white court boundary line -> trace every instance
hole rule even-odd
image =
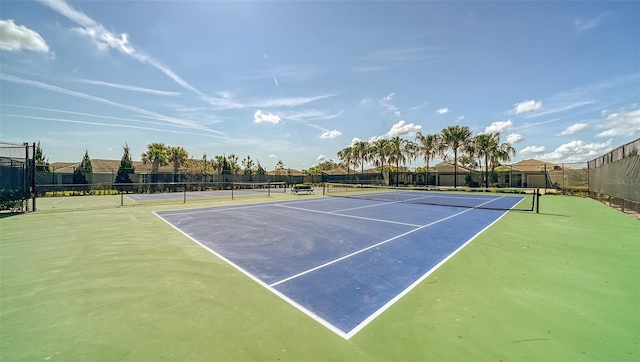
[[[460,212],[421,226],[371,246],[342,257],[274,283],[270,285],[264,282],[222,255],[216,252],[183,231],[155,212],[152,213],[158,217],[173,228],[212,254],[224,261],[244,274],[291,305],[344,339],[348,340],[369,324],[372,321],[419,284],[431,274],[461,250],[479,235],[494,224],[504,216],[508,210],[506,210],[494,221],[473,236],[445,258],[429,270],[414,282],[390,300],[347,333],[343,331],[276,289],[275,286],[303,275],[328,266],[370,249],[397,239],[425,228],[476,209],[477,208],[470,208]],[[267,203],[259,205],[255,205],[252,207],[269,206],[278,206],[278,203]],[[250,208],[251,206],[228,208],[223,208],[224,210],[235,209]],[[503,196],[498,198],[490,200],[480,205],[481,206],[505,197]],[[323,199],[314,199],[294,202],[305,202],[319,200]],[[314,211],[308,209],[296,208],[305,211]],[[169,215],[179,215],[182,213],[166,214]],[[215,211],[215,208],[209,208],[209,211]],[[334,214],[337,216],[346,216],[339,214]],[[199,212],[205,212],[204,209]]]
[[[414,282],[376,311],[347,333],[345,339],[349,339],[365,327],[376,318],[408,293],[449,260],[482,233],[493,225],[506,215],[508,210],[504,210],[500,216],[491,223],[474,235],[468,240],[429,270]]]
[[[216,256],[248,277],[276,295],[291,305],[341,337],[345,339],[348,339],[347,335],[341,330],[295,301],[290,298],[276,289],[270,286],[233,262],[202,243],[186,233],[155,212],[152,213],[158,217],[179,232],[212,254]]]
[[[335,211],[324,211],[301,208],[299,208],[280,204],[276,204],[275,206],[285,208],[310,212],[342,217],[348,218],[352,218],[370,221],[378,222],[395,224],[409,226],[418,227],[422,225],[400,222],[388,220],[363,217],[352,215],[339,214]]]

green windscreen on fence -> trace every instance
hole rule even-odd
[[[640,203],[640,155],[633,155],[611,162],[601,164],[597,167],[589,167],[589,191],[602,194],[609,195],[637,203]]]

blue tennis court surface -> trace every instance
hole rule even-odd
[[[302,311],[344,338],[350,338],[472,239],[476,235],[500,218],[507,211],[465,208],[325,197],[298,201],[158,212],[156,214],[190,238],[231,264]],[[491,196],[487,202],[510,203],[512,207],[524,198],[519,196]]]

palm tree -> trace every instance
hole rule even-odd
[[[141,155],[141,157],[143,164],[151,163],[151,172],[152,178],[151,182],[156,183],[158,178],[157,175],[159,167],[163,166],[168,164],[167,160],[168,158],[168,147],[163,143],[152,143],[147,146],[147,151]]]
[[[172,147],[168,148],[168,161],[172,163],[173,166],[174,182],[178,182],[177,177],[180,168],[185,162],[189,156],[188,152],[182,147],[176,146],[178,147]]]
[[[385,179],[385,166],[388,160],[389,148],[390,143],[388,139],[384,138],[380,138],[370,143],[370,157],[373,161],[375,166],[380,168],[380,172],[382,173],[383,180],[383,184],[388,185]]]
[[[511,156],[515,156],[516,152],[515,148],[508,142],[500,143],[500,134],[497,134],[496,141],[498,145],[496,150],[490,155],[489,161],[490,167],[492,171],[502,162],[508,162],[511,160]]]
[[[213,157],[215,158],[213,160],[212,158],[213,166],[214,170],[217,171],[218,176],[219,175],[222,173],[225,157],[226,156],[221,155],[217,155]]]
[[[399,171],[399,167],[400,163],[404,164],[407,160],[407,148],[406,148],[408,141],[398,136],[389,139],[389,162],[395,162],[396,166],[396,171]]]
[[[242,163],[244,170],[243,174],[251,176],[254,170],[254,163],[252,159],[251,160],[250,155],[247,155],[245,159],[242,160]]]
[[[239,174],[240,169],[241,169],[238,163],[238,156],[237,156],[234,154],[229,154],[231,155],[227,156],[227,160],[229,163],[229,164],[232,174]]]
[[[389,148],[389,140],[385,138],[381,138],[372,142],[370,146],[371,158],[374,162],[375,166],[381,168],[383,173],[385,165],[388,158]]]
[[[396,173],[400,172],[399,171],[399,167],[400,163],[404,164],[407,160],[407,147],[408,141],[399,137],[399,135],[389,139],[389,150],[388,157],[389,163],[394,162],[396,166]],[[397,186],[400,178],[396,177],[396,186]]]
[[[357,141],[352,146],[352,151],[355,158],[357,162],[361,167],[361,179],[364,173],[364,163],[368,160],[370,156],[369,143],[364,141]]]
[[[424,158],[426,166],[425,177],[425,186],[428,186],[429,174],[429,162],[441,153],[441,149],[440,134],[423,135],[421,132],[417,132],[416,136],[416,140],[418,143],[418,154]]]
[[[498,144],[496,141],[496,134],[499,139],[499,134],[488,133],[486,134],[480,134],[475,137],[473,143],[473,150],[475,155],[484,159],[485,173],[484,184],[487,189],[489,186],[489,175],[488,168],[489,158],[492,153],[497,149]]]
[[[346,165],[347,169],[347,179],[349,179],[349,170],[354,158],[353,152],[353,148],[351,146],[347,146],[337,152],[337,156],[340,161]]]
[[[472,137],[472,133],[468,126],[462,126],[456,125],[454,126],[449,126],[441,131],[442,153],[445,154],[449,150],[453,151],[454,155],[454,187],[457,187],[457,173],[458,151],[471,143]]]
[[[479,157],[484,157],[485,175],[485,187],[489,187],[489,168],[492,172],[498,164],[503,161],[510,161],[512,155],[515,155],[515,150],[509,142],[500,143],[500,133],[491,133],[487,134],[480,134],[474,138],[474,153]]]

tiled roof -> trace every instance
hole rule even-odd
[[[449,163],[443,162],[429,168],[429,171],[447,173],[451,172],[452,174],[455,170],[454,165]],[[467,172],[471,171],[469,169],[462,166],[458,165],[457,170],[457,172]]]
[[[544,171],[546,166],[546,171],[557,169],[562,169],[562,166],[555,164],[535,159],[527,159],[510,165],[518,170],[525,171]]]

